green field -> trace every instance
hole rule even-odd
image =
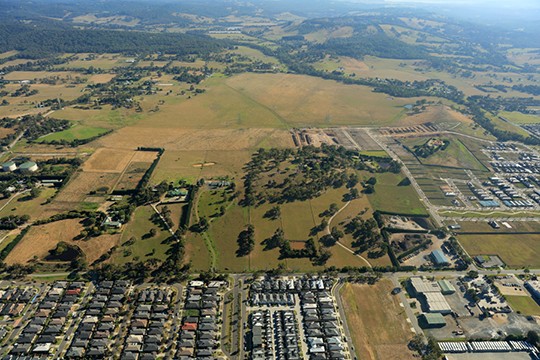
[[[540,116],[536,115],[529,115],[518,112],[510,112],[504,111],[499,113],[499,116],[503,117],[515,123],[520,124],[535,124],[540,123]]]
[[[64,141],[83,140],[91,138],[102,135],[109,130],[105,128],[84,126],[79,125],[75,125],[67,130],[62,131],[54,133],[42,137],[37,141],[44,143],[56,141]]]
[[[540,267],[540,234],[512,235],[514,234],[486,235],[477,234],[479,235],[459,235],[458,239],[467,252],[472,256],[481,255],[498,255],[509,267],[516,268],[528,267],[535,268]]]
[[[466,169],[482,171],[487,171],[487,169],[473,154],[458,137],[452,136],[448,137],[441,137],[441,140],[447,140],[451,143],[443,150],[438,150],[425,158],[419,157],[418,159],[422,164],[449,167],[454,167],[460,169]],[[421,146],[431,138],[425,138],[409,139],[402,141],[405,144],[414,152],[414,146]]]
[[[145,206],[136,209],[130,222],[126,225],[121,238],[120,245],[111,258],[113,262],[121,264],[138,260],[143,261],[153,258],[164,260],[166,257],[166,252],[169,246],[161,242],[170,236],[169,232],[163,230],[157,225],[151,222],[150,219],[154,212],[150,206]],[[156,236],[145,238],[145,236],[153,227],[157,232]],[[133,238],[136,241],[131,245],[122,245]]]
[[[540,307],[536,301],[529,296],[513,296],[505,295],[505,298],[513,310],[523,315],[530,316],[540,316]]]
[[[411,185],[405,186],[397,186],[404,178],[402,174],[387,173],[376,174],[377,182],[375,186],[375,193],[367,195],[374,210],[378,210],[399,213],[422,215],[427,215],[429,214],[420,200],[418,195]]]
[[[44,211],[43,208],[43,204],[56,193],[56,188],[43,188],[39,196],[33,199],[29,198],[28,193],[22,194],[11,200],[11,202],[3,208],[0,212],[0,217],[3,217],[11,215],[29,215],[32,220],[38,219],[42,217]]]

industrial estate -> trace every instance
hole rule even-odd
[[[408,3],[284,0],[241,2],[225,0],[141,1],[0,0],[0,358],[5,359],[76,359],[387,360],[392,359],[509,360],[540,359],[540,49],[537,4],[519,4],[520,15],[505,13],[495,5],[488,10],[472,4],[422,5]]]

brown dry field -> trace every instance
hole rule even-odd
[[[9,135],[14,133],[15,131],[15,129],[13,128],[6,128],[0,127],[0,138],[4,138]]]
[[[364,62],[353,58],[347,57],[340,57],[340,62],[342,65],[348,72],[357,73],[364,71],[368,71],[369,70],[369,66]]]
[[[411,126],[423,124],[429,122],[435,123],[454,122],[458,122],[466,124],[472,124],[473,120],[465,115],[454,110],[447,106],[443,105],[436,105],[432,106],[429,106],[427,110],[419,114],[411,115],[413,116],[407,116],[401,119],[400,126]]]
[[[142,162],[151,163],[155,160],[157,156],[157,152],[141,151],[136,151],[136,152],[132,159],[132,163],[137,162]]]
[[[343,301],[344,312],[347,316],[347,321],[358,358],[369,360],[403,360],[414,359],[413,354],[408,350],[407,343],[414,336],[406,319],[405,311],[399,304],[399,299],[391,295],[392,285],[391,280],[385,279],[374,285],[345,284],[340,293]]]
[[[49,254],[49,250],[53,250],[58,242],[63,241],[69,244],[76,245],[85,253],[88,263],[91,263],[99,258],[104,253],[119,242],[120,235],[105,235],[87,240],[73,240],[80,232],[83,227],[80,223],[80,219],[69,219],[34,227],[26,235],[23,239],[10,253],[6,259],[6,263],[11,264],[19,263],[24,264],[36,257],[42,259]]]
[[[115,148],[99,148],[83,165],[82,167],[85,172],[103,172],[120,173],[126,168],[134,156],[136,152],[132,150],[119,149]]]
[[[115,77],[115,74],[98,74],[91,76],[88,81],[91,83],[99,84],[104,83],[108,83],[111,79]]]
[[[131,162],[119,180],[115,187],[115,190],[130,190],[135,189],[150,166],[152,164],[149,162]]]
[[[294,147],[289,131],[282,130],[253,128],[249,129],[227,129],[199,130],[175,128],[149,128],[136,126],[138,127],[128,127],[120,129],[108,136],[100,139],[94,143],[96,147],[112,147],[124,149],[132,149],[138,146],[157,147],[162,147],[168,150],[240,150],[251,149],[259,147]]]
[[[116,173],[83,172],[78,172],[60,192],[54,200],[52,205],[55,206],[62,205],[63,209],[67,205],[72,207],[83,201],[90,192],[101,187],[109,187],[111,190],[120,175]]]

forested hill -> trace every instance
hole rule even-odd
[[[7,24],[0,24],[0,53],[12,50],[17,50],[28,57],[35,57],[57,53],[78,53],[82,52],[111,53],[154,53],[158,52],[181,55],[194,54],[203,54],[216,51],[223,47],[225,43],[202,35],[162,33],[134,32],[103,30],[77,29],[63,26],[59,27],[42,24],[32,24],[11,23]]]

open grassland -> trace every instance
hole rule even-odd
[[[479,255],[497,255],[510,267],[516,268],[527,267],[537,268],[540,267],[540,234],[498,234],[491,235],[475,234],[473,235],[459,235],[458,239],[467,252],[472,256]]]
[[[216,267],[221,270],[226,271],[245,271],[249,270],[249,257],[241,257],[237,256],[238,245],[237,240],[239,233],[244,229],[248,219],[246,209],[234,204],[228,209],[224,215],[213,219],[210,228],[204,236],[208,237],[209,244],[214,248],[216,256]]]
[[[154,224],[151,220],[152,215],[155,213],[150,206],[144,206],[136,209],[130,222],[126,224],[121,236],[120,246],[116,250],[111,258],[112,262],[121,264],[133,261],[144,261],[153,258],[164,260],[166,257],[166,252],[170,245],[161,243],[170,236],[169,232],[162,229],[159,225]],[[152,237],[148,234],[151,228],[156,230],[156,235]],[[125,244],[132,239],[133,244]]]
[[[367,78],[389,78],[398,79],[404,81],[424,81],[430,79],[440,79],[464,92],[467,96],[476,95],[487,95],[482,90],[475,88],[475,85],[484,85],[489,83],[493,85],[502,85],[511,86],[516,83],[533,84],[533,81],[527,79],[528,75],[510,72],[501,73],[493,72],[477,72],[471,77],[465,77],[460,74],[453,74],[443,71],[437,71],[428,67],[423,60],[384,59],[372,56],[365,56],[360,67],[351,65],[342,59],[328,58],[313,64],[317,69],[329,71],[340,70],[349,75],[354,73],[356,77]],[[510,90],[506,92],[496,92],[497,96],[507,97],[523,95],[516,91]]]
[[[391,281],[385,279],[372,286],[368,285],[345,284],[340,293],[343,303],[344,310],[355,348],[356,354],[360,359],[377,360],[398,360],[415,359],[412,353],[406,345],[413,336],[410,326],[406,321],[405,311],[400,305],[398,298],[391,295],[392,285]]]
[[[289,131],[280,130],[255,128],[249,129],[225,129],[199,130],[175,128],[162,128],[138,127],[127,127],[119,130],[110,135],[99,139],[94,144],[98,147],[112,147],[126,149],[132,149],[138,146],[162,147],[168,150],[206,151],[207,150],[220,151],[253,150],[259,147],[294,147]]]
[[[404,112],[403,106],[416,99],[392,99],[383,94],[373,93],[369,87],[342,84],[333,81],[307,76],[283,74],[244,74],[227,79],[228,85],[270,111],[278,117],[284,126],[291,127],[316,125],[321,126],[344,125],[389,125],[398,121]]]
[[[64,141],[83,140],[88,139],[105,133],[108,130],[104,128],[75,125],[67,130],[62,131],[54,133],[42,137],[37,141],[42,142]]]
[[[200,176],[201,168],[195,167],[194,164],[203,163],[205,158],[205,151],[175,151],[167,150],[161,157],[151,179],[152,183],[159,183],[163,181],[172,182],[180,180],[185,180],[191,183],[195,183]]]
[[[375,193],[367,195],[374,210],[378,210],[398,213],[402,213],[420,215],[426,215],[429,214],[420,200],[418,195],[411,185],[405,186],[397,186],[404,178],[404,176],[400,174],[386,173],[376,174],[377,182],[375,186]]]
[[[456,136],[443,136],[439,139],[451,141],[445,150],[439,150],[425,158],[419,158],[419,160],[422,164],[449,167],[453,167],[461,169],[466,169],[482,171],[489,171]],[[433,138],[430,136],[404,140],[401,142],[405,144],[413,151],[415,145],[421,146],[431,138]]]
[[[529,133],[520,127],[512,123],[505,121],[501,119],[497,116],[493,116],[489,114],[487,114],[493,124],[497,128],[501,130],[520,135],[526,138],[530,136]]]
[[[56,189],[52,188],[44,188],[38,197],[31,199],[28,193],[19,195],[15,198],[6,206],[0,210],[0,217],[3,217],[11,215],[29,215],[32,220],[42,219],[44,214],[43,209],[43,204],[56,193]]]
[[[49,251],[55,248],[58,242],[63,241],[71,245],[77,246],[82,250],[86,257],[86,261],[90,264],[96,260],[118,243],[119,238],[118,234],[108,234],[84,240],[72,240],[79,235],[83,227],[80,223],[80,219],[69,219],[33,227],[24,237],[21,241],[10,253],[6,259],[6,263],[11,264],[25,264],[33,259],[37,259],[41,260],[49,254]]]
[[[193,234],[185,239],[185,257],[184,259],[185,263],[190,263],[192,271],[205,271],[211,268],[211,259],[210,254],[204,240],[199,234]]]
[[[538,115],[531,115],[523,114],[519,112],[510,112],[504,111],[499,113],[499,116],[503,117],[515,123],[520,124],[535,124],[540,123],[540,116]]]
[[[131,59],[117,54],[107,54],[95,55],[95,58],[89,57],[89,54],[77,54],[75,59],[71,60],[66,64],[61,64],[56,67],[71,68],[88,68],[92,67],[101,69],[108,70],[112,69],[116,67],[124,67],[132,65],[125,60]]]
[[[34,80],[38,80],[48,78],[55,78],[67,80],[72,79],[76,77],[86,78],[88,76],[81,73],[69,71],[12,71],[5,75],[3,79],[11,81]]]
[[[134,111],[135,110],[120,108],[122,109],[113,109],[108,105],[104,105],[101,110],[91,109],[87,110],[77,109],[70,107],[66,107],[61,110],[54,112],[54,117],[73,121],[85,126],[105,128],[112,128],[116,129],[124,126],[133,124],[144,116]]]
[[[540,307],[536,301],[529,296],[509,295],[504,295],[505,298],[514,311],[526,316],[540,316]]]

